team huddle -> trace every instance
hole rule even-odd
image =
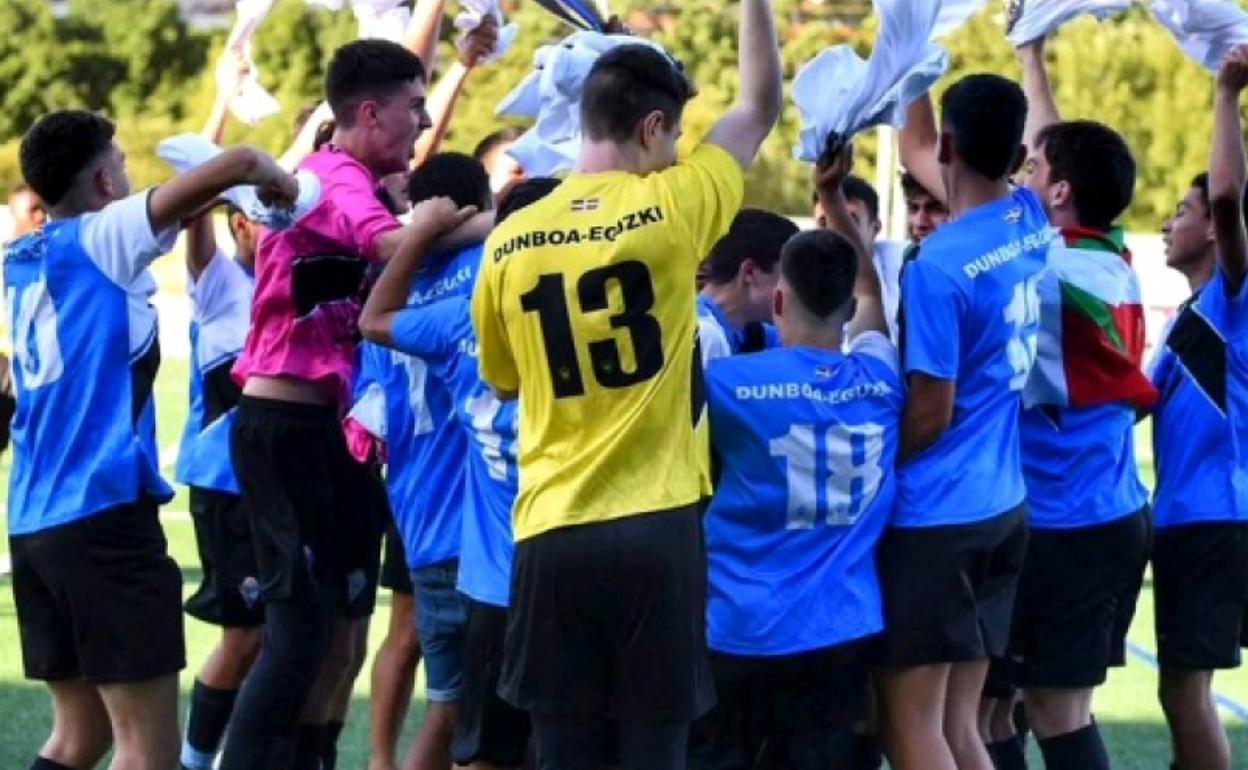
[[[372,669],[370,770],[539,767],[548,770],[735,768],[953,770],[1023,769],[1029,733],[1050,770],[1110,768],[1091,699],[1123,654],[1147,566],[1152,565],[1162,701],[1178,770],[1230,770],[1229,746],[1212,700],[1213,671],[1236,667],[1248,638],[1248,250],[1244,210],[1248,176],[1238,98],[1248,84],[1248,46],[1232,49],[1217,76],[1210,160],[1164,226],[1167,259],[1193,290],[1147,362],[1140,290],[1119,220],[1132,201],[1136,164],[1123,137],[1102,123],[1061,120],[1048,83],[1042,38],[1018,48],[1023,82],[978,73],[910,103],[900,138],[908,243],[882,242],[878,194],[853,172],[853,143],[830,140],[812,173],[813,231],[744,204],[745,175],[782,112],[782,70],[770,0],[741,0],[737,102],[688,156],[677,158],[683,107],[696,93],[679,64],[655,46],[623,42],[596,56],[580,84],[580,156],[566,177],[534,176],[506,154],[518,132],[491,133],[471,156],[437,150],[452,107],[425,94],[442,11],[412,46],[368,38],[340,47],[329,63],[324,97],[281,162],[247,146],[213,151],[245,65],[225,57],[217,103],[201,140],[170,139],[168,157],[191,158],[167,184],[133,193],[111,121],[86,111],[54,111],[33,124],[21,142],[22,200],[47,213],[5,248],[4,275],[15,357],[8,530],[25,674],[50,690],[55,724],[31,770],[88,770],[111,752],[115,770],[332,770],[380,587],[392,590],[390,628]],[[191,315],[190,409],[174,476],[188,487],[203,577],[185,605],[157,512],[174,494],[160,473],[152,391],[161,356],[150,266],[184,231]],[[223,629],[195,681],[184,731],[177,722],[178,672],[187,665],[182,612]],[[462,39],[453,88],[496,47],[499,26],[488,17]],[[396,746],[422,657],[427,705],[420,731],[402,764]],[[1157,488],[1146,489],[1136,465],[1135,425],[1152,415]],[[219,243],[212,217],[224,207],[232,243]]]

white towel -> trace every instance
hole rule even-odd
[[[496,111],[501,115],[536,118],[536,124],[507,150],[530,176],[546,176],[570,169],[576,162],[581,143],[580,102],[585,80],[597,59],[605,52],[620,45],[633,44],[647,45],[667,55],[659,45],[641,38],[582,31],[575,33],[556,45],[543,46],[535,55],[535,70],[501,101]]]
[[[940,39],[962,27],[973,16],[988,4],[988,0],[942,0],[936,22],[931,34],[931,40]]]
[[[1248,14],[1234,2],[1227,0],[1152,0],[1151,11],[1158,21],[1169,29],[1184,52],[1207,69],[1215,72],[1220,69],[1223,60],[1235,46],[1248,43]]]
[[[903,124],[906,107],[942,75],[948,66],[948,55],[942,47],[930,41],[939,5],[938,0],[875,0],[876,11],[880,18],[879,32],[869,60],[863,61],[848,45],[836,46],[823,52],[799,71],[793,86],[793,98],[803,123],[794,157],[814,163],[824,151],[829,137],[835,134],[846,140],[865,129],[885,123],[898,127]]]
[[[262,120],[280,112],[280,104],[259,82],[258,71],[251,56],[251,41],[258,27],[271,10],[274,0],[237,0],[235,5],[237,14],[235,23],[227,40],[227,48],[233,49],[248,62],[250,68],[229,104],[230,111],[238,120],[253,126]]]
[[[380,39],[401,44],[412,16],[411,8],[403,4],[401,0],[353,0],[351,8],[358,24],[358,38],[363,39]]]
[[[1128,10],[1133,0],[1020,0],[1024,3],[1021,15],[1007,31],[1007,36],[1011,44],[1017,47],[1049,36],[1065,23],[1081,15],[1088,14],[1093,16],[1099,21]]]
[[[460,0],[462,10],[454,19],[454,26],[465,35],[477,29],[487,16],[494,18],[499,27],[498,41],[493,51],[479,63],[488,64],[505,55],[515,42],[520,28],[516,23],[505,23],[503,15],[497,0]]]
[[[269,206],[261,202],[254,186],[243,185],[230,188],[222,196],[241,209],[249,219],[271,229],[279,230],[288,228],[308,214],[320,202],[321,186],[318,178],[309,172],[301,171],[295,175],[299,190],[295,203],[291,208]],[[182,134],[161,141],[157,148],[157,155],[174,168],[178,174],[183,174],[201,165],[222,152],[221,148],[198,134]]]

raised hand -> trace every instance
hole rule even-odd
[[[421,231],[423,237],[437,235],[455,230],[477,213],[477,208],[473,206],[459,208],[450,198],[436,197],[421,202],[413,207],[411,217],[414,226],[411,231]]]
[[[1217,81],[1219,87],[1237,93],[1242,92],[1248,85],[1248,46],[1239,44],[1226,57],[1218,74]]]
[[[499,28],[497,20],[492,16],[487,15],[479,26],[462,37],[457,44],[460,62],[466,67],[470,69],[477,66],[494,52],[497,46],[499,37]]]

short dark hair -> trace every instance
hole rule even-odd
[[[388,100],[402,85],[426,78],[422,61],[413,53],[399,44],[379,39],[363,39],[346,44],[336,50],[329,65],[325,81],[326,98],[338,123],[349,128],[354,122],[354,109],[360,101],[371,98],[380,101]]]
[[[480,162],[468,155],[452,152],[441,152],[432,156],[410,173],[407,190],[411,205],[436,197],[449,197],[460,207],[475,206],[480,210],[486,210],[492,207],[493,198],[488,175]]]
[[[498,205],[495,216],[495,222],[496,226],[500,225],[514,213],[544,198],[556,189],[560,183],[559,179],[551,177],[534,177],[523,180],[512,187]]]
[[[747,208],[740,211],[733,220],[728,232],[715,244],[707,258],[709,269],[707,276],[708,282],[714,284],[726,284],[735,279],[745,259],[750,258],[765,272],[771,272],[779,261],[784,244],[800,230],[793,222],[785,217],[764,210]]]
[[[54,206],[60,203],[71,190],[80,172],[110,148],[115,134],[115,125],[107,119],[94,113],[82,110],[62,110],[47,114],[36,121],[22,139],[19,152],[21,169],[24,180],[47,205]]]
[[[853,246],[842,236],[825,228],[801,232],[789,239],[782,249],[781,260],[782,276],[805,309],[819,319],[825,319],[844,306],[852,295],[858,267],[858,256]]]
[[[920,195],[935,198],[931,191],[924,187],[915,176],[908,171],[903,170],[900,177],[900,183],[903,194],[903,198],[908,201]]]
[[[1021,145],[1027,113],[1027,102],[1022,90],[1015,82],[994,74],[974,74],[962,78],[944,93],[941,102],[943,130],[953,136],[956,155],[972,170],[990,180],[1002,180],[1014,171]]]
[[[685,105],[695,94],[694,88],[684,73],[669,56],[641,43],[619,46],[603,54],[594,64],[585,82],[581,104],[581,116],[584,135],[591,140],[625,142],[631,138],[639,120],[655,110],[663,112],[665,128],[671,129],[678,121]]]
[[[1198,190],[1207,217],[1212,217],[1212,210],[1209,186],[1208,172],[1201,172],[1194,177],[1190,186]],[[1245,220],[1248,223],[1248,190],[1246,188],[1243,205],[1243,209]]]
[[[519,128],[508,126],[493,132],[485,137],[477,144],[472,153],[474,158],[484,163],[486,156],[498,148],[515,142],[523,133]]]
[[[1036,136],[1035,145],[1041,148],[1049,165],[1051,182],[1066,181],[1073,190],[1075,211],[1081,226],[1107,230],[1130,204],[1136,180],[1136,163],[1123,137],[1108,127],[1095,121],[1079,120],[1058,122],[1044,127]]]
[[[850,175],[842,181],[842,190],[844,197],[848,200],[856,200],[862,202],[865,207],[872,222],[879,222],[879,196],[873,186],[857,175]]]

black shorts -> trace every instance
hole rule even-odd
[[[711,662],[718,699],[716,706],[693,725],[690,742],[690,770],[732,770],[779,767],[795,770],[852,767],[857,748],[853,728],[865,719],[869,668],[874,662],[875,638],[794,655],[777,657],[741,657],[712,652]]]
[[[179,672],[186,664],[181,598],[182,576],[175,562],[169,556],[155,501],[149,498],[34,534],[9,537],[13,568],[12,583],[19,624],[25,675],[28,679],[52,681],[81,677],[97,685],[141,682]]]
[[[1069,530],[1032,529],[1018,589],[1008,658],[1017,685],[1023,688],[1076,689],[1094,687],[1104,683],[1108,668],[1125,665],[1125,639],[1133,618],[1150,548],[1151,518],[1147,509],[1105,524]]]
[[[1155,532],[1152,558],[1158,655],[1161,666],[1184,670],[1213,670],[1239,667],[1241,659],[1240,648],[1248,645],[1248,524],[1227,522],[1193,524],[1160,529]]]
[[[242,396],[230,440],[233,464],[242,489],[256,553],[263,601],[277,601],[310,595],[344,612],[367,588],[367,551],[372,529],[379,530],[370,501],[361,506],[361,474],[365,471],[350,455],[334,408]],[[372,558],[379,559],[379,542]]]
[[[502,668],[508,609],[469,600],[467,629],[464,645],[464,676],[459,715],[455,730],[451,754],[455,764],[465,766],[478,762],[498,767],[518,767],[523,766],[531,729],[528,714],[503,701],[497,694],[499,676]]]
[[[190,491],[190,510],[194,524],[197,548],[201,567],[200,585],[184,605],[188,614],[206,623],[227,628],[254,628],[263,624],[264,617],[263,606],[260,601],[258,573],[248,517],[242,505],[242,498],[232,494],[192,487]]]
[[[886,618],[883,664],[890,667],[908,667],[931,664],[966,662],[1004,654],[1008,642],[1015,595],[1027,545],[1025,505],[993,518],[971,524],[922,528],[889,528],[884,534],[877,555]]]
[[[385,533],[382,564],[380,578],[380,586],[398,593],[411,595],[415,592],[406,560],[404,545],[387,503],[386,513],[388,522]]]
[[[552,530],[519,542],[516,547],[504,664],[498,693],[514,706],[544,716],[626,720],[687,722],[707,712],[715,699],[706,647],[705,624],[707,565],[699,505],[693,504],[677,509]]]
[[[363,619],[371,616],[375,610],[382,560],[381,556],[383,535],[389,516],[388,493],[376,467],[358,463],[353,457],[350,475],[355,486],[347,498],[352,501],[343,528],[348,546],[347,602],[342,611],[343,616],[352,619]]]

